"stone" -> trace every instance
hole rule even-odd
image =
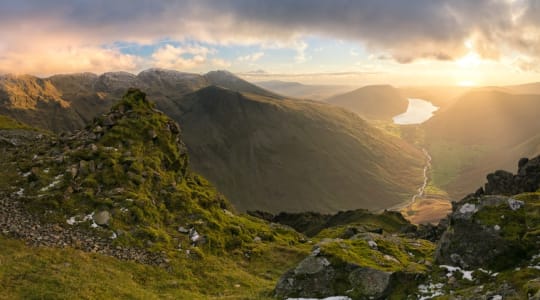
[[[349,277],[349,281],[354,288],[356,293],[360,293],[364,296],[376,298],[382,297],[387,289],[389,288],[391,276],[391,273],[381,271],[368,268],[359,268],[350,273]]]
[[[296,275],[307,274],[314,274],[319,272],[323,270],[325,267],[330,266],[330,263],[326,258],[322,257],[309,256],[302,261],[301,261],[299,265],[295,268],[294,272]]]
[[[111,214],[107,211],[101,211],[95,214],[94,213],[93,219],[96,224],[101,226],[105,226],[109,225],[111,218]]]
[[[512,198],[509,198],[508,200],[508,204],[511,210],[515,211],[523,207],[524,206],[524,202],[519,200],[516,200]]]
[[[324,298],[339,295],[348,296],[354,299],[380,299],[385,297],[389,292],[392,281],[393,273],[381,271],[370,268],[366,268],[350,263],[340,263],[333,265],[330,260],[318,252],[314,251],[311,255],[302,260],[295,268],[290,270],[279,279],[274,291],[274,296],[281,298]]]
[[[508,197],[484,195],[478,198],[467,199],[463,201],[475,201],[476,204],[465,202],[457,203],[452,214],[448,217],[451,225],[447,228],[438,242],[435,254],[435,260],[438,264],[458,266],[464,269],[481,268],[498,269],[516,264],[521,255],[515,255],[524,251],[525,244],[521,242],[521,237],[518,233],[527,231],[526,224],[520,215],[510,213],[514,208],[521,207],[525,204],[521,201],[517,202]],[[476,217],[484,211],[490,211],[490,214],[495,214],[488,220],[504,220],[504,223],[497,224],[489,223],[484,224],[482,218]],[[505,225],[510,222],[515,223],[512,228],[514,232],[518,232],[514,238],[503,234]],[[506,215],[507,217],[503,219],[498,215]],[[494,212],[492,208],[497,208]]]

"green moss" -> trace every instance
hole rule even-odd
[[[341,240],[326,242],[322,241],[321,252],[335,260],[338,263],[353,263],[363,267],[367,267],[379,270],[392,272],[401,271],[411,273],[422,273],[428,269],[424,263],[427,261],[432,261],[432,256],[434,249],[434,245],[428,241],[407,239],[405,238],[376,236],[373,240],[378,244],[376,249],[370,247],[367,241],[363,239]]]
[[[21,122],[15,120],[6,116],[0,115],[0,129],[31,129],[31,127]]]

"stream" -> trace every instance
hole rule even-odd
[[[419,198],[423,196],[425,192],[425,188],[427,187],[428,181],[428,171],[430,170],[431,166],[431,162],[432,158],[428,152],[424,147],[422,151],[426,157],[426,165],[424,166],[423,173],[424,180],[422,186],[418,188],[418,193],[412,196],[411,203],[411,204],[415,202],[417,198]]]

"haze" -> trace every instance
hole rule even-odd
[[[464,86],[513,84],[538,81],[540,38],[540,2],[533,0],[466,1],[398,1],[334,1],[282,0],[269,2],[260,0],[220,1],[121,1],[5,0],[0,6],[0,73],[32,74],[42,76],[59,73],[123,71],[136,72],[153,67],[157,67],[197,73],[218,69],[226,69],[250,81],[281,80],[315,84],[364,85],[380,83],[399,85],[460,85]]]

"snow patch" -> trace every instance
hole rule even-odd
[[[421,295],[422,296],[418,299],[421,300],[425,300],[444,295],[443,289],[444,285],[443,283],[436,283],[438,284],[429,283],[428,285],[422,284],[418,286],[418,291]]]
[[[333,297],[321,298],[287,298],[287,300],[352,300],[352,299],[346,296],[331,296]]]
[[[458,272],[462,273],[462,278],[472,281],[473,280],[473,276],[472,275],[473,271],[469,271],[461,269],[462,268],[446,265],[440,265],[439,267],[446,269],[449,272],[445,275],[448,277],[452,277],[453,275],[453,273]]]
[[[477,210],[476,205],[471,203],[466,203],[459,209],[460,213],[464,214],[471,213],[475,213]]]
[[[41,192],[45,192],[54,187],[60,183],[63,177],[62,173],[54,178],[53,182],[51,183],[47,186],[40,189]]]
[[[20,197],[24,196],[25,189],[24,188],[20,188],[19,191],[18,190],[15,194]]]

